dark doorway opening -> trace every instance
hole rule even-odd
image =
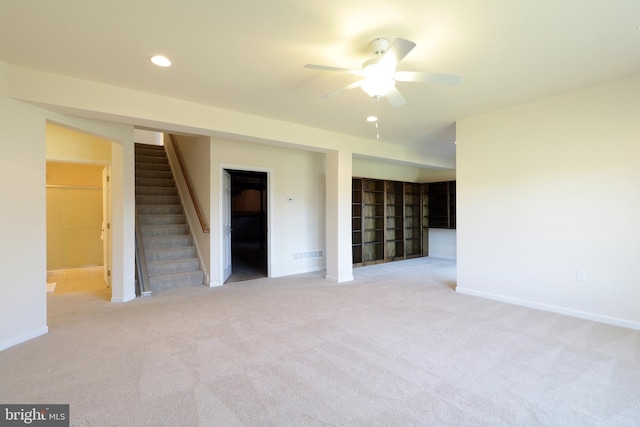
[[[248,280],[267,276],[267,173],[241,170],[227,170],[231,177],[231,247],[232,273],[226,283]]]

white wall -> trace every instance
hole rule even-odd
[[[155,131],[151,131],[140,129],[134,129],[134,138],[135,142],[143,144],[160,146],[164,145],[164,137],[163,133]]]
[[[0,350],[27,340],[47,332],[46,255],[46,123],[50,121],[105,137],[121,143],[130,141],[131,146],[126,148],[127,160],[123,163],[123,155],[112,157],[119,175],[113,174],[114,204],[113,240],[114,257],[112,291],[114,301],[126,301],[134,297],[133,243],[133,127],[71,117],[29,105],[8,97],[7,65],[0,61],[0,145],[2,152],[0,159],[0,178],[7,184],[2,187],[0,196],[4,201],[0,225],[0,284]]]
[[[0,312],[0,350],[48,332],[46,320],[46,243],[45,120],[37,108],[6,98],[6,66],[0,62],[0,145],[2,153],[0,157],[0,198],[3,202],[0,224]]]
[[[353,176],[360,177],[408,182],[416,182],[423,183],[455,180],[455,169],[439,169],[423,168],[406,164],[389,162],[361,157],[353,157]]]
[[[270,182],[268,191],[269,243],[270,277],[276,277],[324,269],[326,259],[293,260],[293,253],[298,252],[325,249],[325,179],[324,174],[325,158],[324,154],[307,151],[275,147],[237,141],[218,139],[212,139],[211,152],[212,170],[211,174],[212,210],[212,224],[219,224],[220,206],[220,168],[267,171]],[[220,231],[217,225],[212,228],[212,241],[218,246],[212,248],[212,262],[211,281],[220,280],[221,240],[219,236]],[[287,202],[288,197],[294,198],[292,203]]]
[[[326,227],[325,236],[326,279],[338,283],[346,282],[353,280],[352,229],[352,188],[353,166],[353,153],[347,150],[337,150],[326,153],[325,158],[325,221]]]
[[[637,271],[640,240],[640,75],[457,122],[457,175],[458,291],[640,329],[640,289]],[[587,280],[583,283],[576,280],[577,270],[585,271]]]
[[[197,200],[198,205],[207,227],[211,228],[211,210],[210,201],[211,197],[210,180],[211,169],[210,158],[210,137],[191,137],[174,135],[173,140],[178,146]],[[188,189],[186,181],[183,176],[172,144],[166,142],[166,150],[185,209],[190,227],[199,253],[205,277],[205,283],[208,284],[210,279],[211,264],[210,260],[211,254],[211,234],[203,231]],[[169,139],[169,134],[164,136]]]
[[[430,257],[455,259],[457,258],[456,229],[446,229],[430,228],[428,236],[428,252]]]
[[[133,133],[133,127],[124,126],[122,138],[119,139],[120,143],[112,144],[111,194],[112,222],[112,302],[121,303],[135,299],[135,267],[134,263],[135,255],[135,158]]]
[[[354,178],[355,177],[401,181],[406,182],[420,182],[420,174],[421,168],[414,166],[397,163],[389,163],[378,160],[368,159],[354,156],[352,166]]]

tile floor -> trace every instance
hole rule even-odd
[[[103,277],[103,266],[91,267],[57,270],[47,271],[47,283],[56,282],[55,290],[51,293],[57,294],[73,292],[92,291],[105,289],[106,287]]]

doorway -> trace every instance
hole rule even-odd
[[[46,187],[47,203],[47,292],[57,294],[71,292],[101,290],[110,286],[109,262],[104,260],[110,259],[110,235],[105,229],[111,221],[104,215],[108,210],[110,199],[105,183],[105,179],[109,166],[90,164],[57,162],[47,161],[47,183]]]
[[[268,232],[267,201],[268,176],[266,172],[225,169],[230,178],[230,209],[231,231],[230,235],[231,257],[231,274],[225,283],[249,280],[268,276],[268,251],[267,236]]]
[[[111,205],[110,178],[112,141],[52,123],[46,123],[47,160],[46,164],[47,288],[49,294],[57,295],[72,292],[98,292],[103,298],[111,298],[111,238]]]

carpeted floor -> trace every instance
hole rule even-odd
[[[455,293],[455,265],[452,261],[423,258],[356,269],[354,282],[333,285],[317,274],[239,282],[212,289],[201,286],[167,291],[122,305],[108,303],[108,290],[49,295],[49,334],[0,352],[0,403],[70,403],[71,425],[102,426],[617,426],[640,426],[640,332]]]

